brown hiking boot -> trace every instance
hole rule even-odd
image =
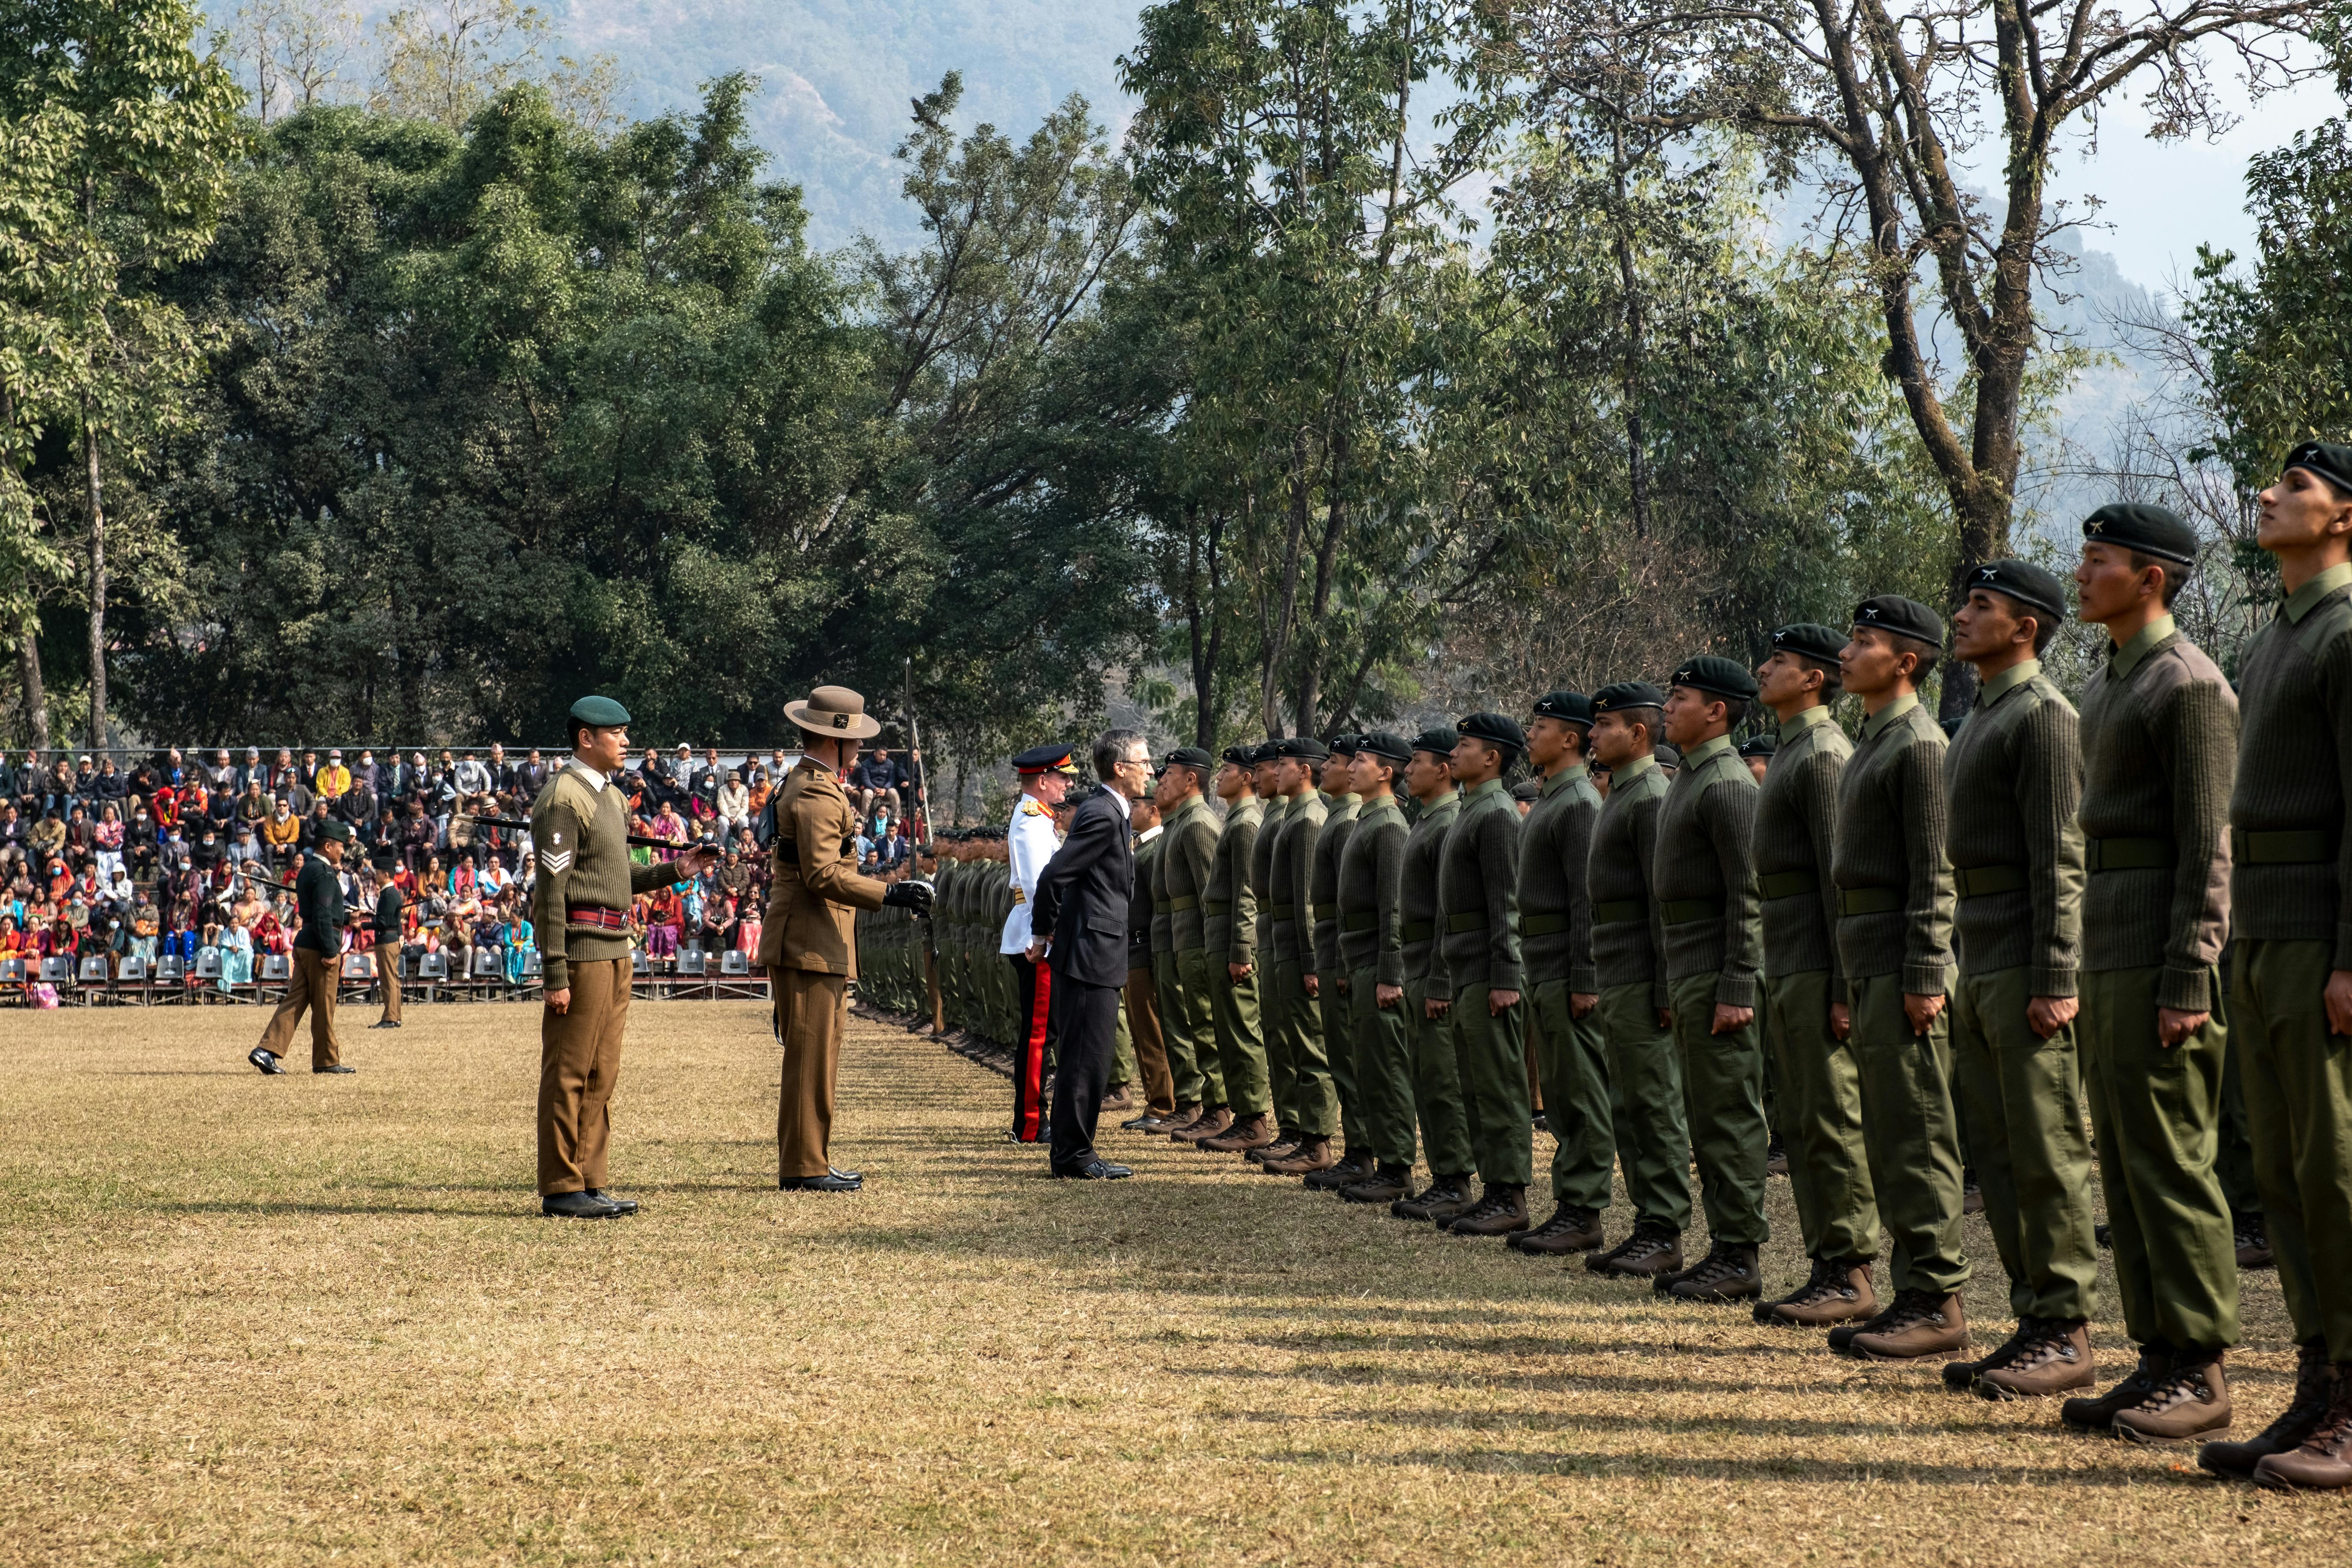
[[[1281,1158],[1275,1158],[1270,1154],[1261,1159],[1260,1165],[1265,1173],[1282,1176],[1295,1176],[1329,1170],[1338,1163],[1338,1155],[1333,1152],[1328,1135],[1303,1135],[1294,1152]]]
[[[2274,1251],[2267,1237],[2265,1217],[2260,1213],[2233,1215],[2233,1241],[2237,1265],[2242,1271],[2275,1267]]]
[[[1391,1204],[1411,1197],[1411,1166],[1407,1164],[1379,1164],[1371,1173],[1350,1184],[1339,1189],[1339,1195],[1343,1201],[1357,1204]]]
[[[1527,1229],[1529,1223],[1524,1185],[1488,1184],[1479,1203],[1444,1226],[1453,1234],[1475,1237],[1501,1236]]]
[[[1647,1279],[1660,1275],[1677,1271],[1684,1266],[1679,1233],[1651,1222],[1640,1222],[1625,1239],[1608,1252],[1592,1254],[1586,1258],[1585,1266],[1591,1272],[1622,1278]]]
[[[2326,1411],[2315,1429],[2294,1449],[2263,1458],[2253,1470],[2255,1481],[2276,1489],[2344,1489],[2352,1486],[2352,1368],[2340,1364],[2335,1368],[2334,1384]]]
[[[1172,1137],[1177,1136],[1207,1115],[1206,1108],[1198,1104],[1180,1105],[1166,1117],[1161,1119],[1165,1123],[1164,1131]]]
[[[1790,1162],[1785,1147],[1777,1141],[1769,1144],[1767,1152],[1766,1173],[1768,1177],[1787,1177],[1790,1173]]]
[[[1276,1135],[1273,1118],[1268,1113],[1259,1112],[1235,1122],[1226,1131],[1199,1139],[1194,1146],[1204,1151],[1221,1153],[1244,1152],[1273,1144]]]
[[[2248,1440],[2207,1442],[2200,1451],[2199,1464],[2210,1472],[2237,1479],[2251,1479],[2261,1460],[2298,1447],[2318,1429],[2327,1415],[2338,1375],[2327,1358],[2325,1338],[2315,1338],[2300,1345],[2295,1385],[2288,1405],[2263,1431]]]
[[[1707,1256],[1695,1268],[1685,1270],[1661,1292],[1677,1300],[1720,1304],[1759,1298],[1762,1289],[1756,1246],[1719,1242],[1713,1244]]]
[[[1996,1401],[2053,1396],[2095,1386],[2095,1361],[2083,1320],[2023,1319],[2012,1339],[1977,1370],[1972,1385],[1979,1396]]]
[[[1279,1129],[1276,1138],[1272,1143],[1244,1152],[1244,1159],[1256,1163],[1285,1159],[1297,1152],[1305,1137],[1305,1133],[1294,1129]]]
[[[1098,1110],[1103,1114],[1112,1116],[1137,1109],[1140,1102],[1136,1100],[1126,1085],[1119,1085],[1107,1091],[1098,1103]]]
[[[1912,1361],[1966,1349],[1969,1342],[1959,1294],[1916,1289],[1899,1290],[1889,1309],[1846,1341],[1845,1353],[1857,1359],[1879,1361]]]
[[[1350,1149],[1327,1169],[1312,1172],[1306,1176],[1303,1184],[1310,1190],[1336,1192],[1370,1175],[1374,1169],[1375,1162],[1370,1152]]]
[[[1506,1240],[1508,1247],[1528,1253],[1553,1256],[1593,1251],[1601,1247],[1605,1240],[1600,1212],[1591,1209],[1561,1205],[1540,1227],[1510,1235]]]
[[[1230,1131],[1234,1125],[1234,1114],[1229,1108],[1220,1106],[1201,1109],[1193,1121],[1171,1130],[1171,1140],[1195,1145]]]
[[[2173,1354],[2168,1346],[2147,1345],[2140,1348],[2139,1360],[2134,1371],[2102,1396],[2068,1398],[2061,1407],[2062,1420],[2071,1428],[2105,1433],[2111,1431],[2116,1415],[2140,1403],[2171,1370]]]
[[[1759,1300],[1753,1313],[1758,1322],[1771,1326],[1815,1328],[1847,1323],[1862,1323],[1875,1316],[1880,1309],[1871,1280],[1871,1264],[1866,1260],[1816,1258],[1806,1283],[1772,1303]]]
[[[2188,1352],[2176,1359],[2173,1369],[2140,1403],[2116,1413],[2111,1426],[2116,1436],[2146,1444],[2172,1444],[2226,1431],[2231,1421],[2231,1405],[2222,1368],[2221,1352]]]
[[[1419,1194],[1391,1204],[1391,1213],[1397,1217],[1442,1225],[1467,1210],[1474,1203],[1470,1177],[1466,1174],[1433,1175],[1431,1185]]]

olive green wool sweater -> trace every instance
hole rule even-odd
[[[1401,985],[1404,983],[1401,892],[1408,828],[1392,796],[1382,796],[1371,804],[1361,805],[1349,831],[1339,868],[1337,892],[1339,958],[1346,972],[1371,969],[1377,984]]]
[[[1865,721],[1863,737],[1841,779],[1832,876],[1840,890],[1843,912],[1836,929],[1841,958],[1848,981],[1898,973],[1906,994],[1943,995],[1952,958],[1953,879],[1945,849],[1948,824],[1942,763],[1947,742],[1940,727],[1915,695],[1905,695]]]
[[[1530,988],[1565,980],[1572,993],[1595,994],[1599,988],[1592,955],[1592,926],[1587,872],[1592,837],[1603,805],[1585,766],[1569,766],[1545,779],[1541,795],[1522,825],[1518,887],[1522,965]]]
[[[1408,984],[1443,984],[1443,967],[1437,933],[1439,920],[1439,866],[1444,841],[1462,807],[1459,793],[1450,792],[1433,805],[1425,805],[1410,826],[1400,887],[1402,961]],[[1424,994],[1450,996],[1450,990],[1425,991]]]
[[[1949,743],[1945,759],[1948,858],[1955,869],[1957,899],[1955,920],[1959,966],[1973,975],[2025,966],[2031,995],[2061,997],[2075,995],[2080,958],[2084,864],[2083,837],[2076,817],[2083,785],[2078,715],[2032,658],[1996,676],[1979,689],[1973,710]]]
[[[1613,771],[1611,789],[1596,824],[1588,868],[1588,885],[1594,916],[1593,950],[1597,981],[1602,989],[1634,984],[1650,984],[1655,1007],[1670,1005],[1663,965],[1664,942],[1662,921],[1652,892],[1658,810],[1669,783],[1652,756],[1643,756]]]
[[[1449,998],[1467,985],[1485,984],[1497,990],[1517,991],[1523,986],[1517,924],[1517,876],[1522,823],[1508,788],[1497,778],[1465,791],[1459,815],[1448,831],[1439,860],[1440,964],[1433,973],[1429,996]]]
[[[1839,787],[1853,747],[1825,706],[1801,710],[1779,727],[1779,745],[1759,787],[1753,842],[1763,921],[1765,973],[1776,978],[1819,971],[1828,972],[1832,996],[1843,997],[1843,972],[1834,936],[1838,919],[1837,889],[1832,872]]]
[[[1712,972],[1717,975],[1714,998],[1722,1006],[1753,1007],[1761,949],[1759,893],[1751,850],[1758,784],[1727,736],[1717,736],[1690,748],[1657,810],[1652,887],[1664,926],[1665,977],[1669,982]]]
[[[2344,889],[2352,886],[2352,834],[2346,833],[2347,780],[2352,778],[2352,563],[2335,567],[2297,589],[2250,641],[2241,659],[2239,763],[2230,812],[2233,836],[2231,904],[2234,934],[2261,939],[2315,941],[2329,944],[2333,969],[2352,969],[2352,924],[2344,907]]]

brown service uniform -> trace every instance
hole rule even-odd
[[[882,907],[886,884],[856,874],[855,852],[856,816],[832,768],[806,757],[785,776],[775,799],[774,885],[758,958],[770,975],[775,1004],[775,1029],[783,1049],[777,1135],[780,1179],[825,1176],[838,1060],[846,1016],[846,987],[856,975],[854,912]]]

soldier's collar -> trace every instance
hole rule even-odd
[[[1716,736],[1696,744],[1685,751],[1683,760],[1685,774],[1695,773],[1699,766],[1717,756],[1734,750],[1728,733]]]
[[[1612,790],[1619,788],[1641,777],[1657,765],[1653,753],[1643,753],[1612,769]]]
[[[2042,667],[2038,659],[2029,658],[2001,671],[1982,684],[1974,705],[1979,708],[1989,708],[2011,690],[2026,683],[2041,672]]]
[[[2166,614],[2158,616],[2120,647],[2110,647],[2109,668],[2113,676],[2119,679],[2127,679],[2157,646],[2177,633],[2177,623],[2172,616]]]
[[[1863,727],[1865,740],[1874,740],[1893,723],[1920,705],[1916,692],[1906,692],[1885,706],[1865,720]]]
[[[1138,846],[1150,843],[1164,831],[1165,824],[1156,824],[1150,828],[1141,831],[1137,835]]]
[[[610,780],[603,773],[581,762],[576,755],[566,759],[566,766],[589,783],[593,788],[600,793],[609,785]]]
[[[2341,563],[2328,568],[2309,580],[2287,597],[2281,608],[2289,624],[2299,624],[2322,598],[2352,583],[2352,563]]]
[[[1787,745],[1816,726],[1830,721],[1831,714],[1827,705],[1817,704],[1800,710],[1779,725],[1778,737],[1780,744]]]

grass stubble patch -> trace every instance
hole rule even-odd
[[[2352,1516],[2344,1499],[2283,1497],[2210,1481],[2185,1453],[2065,1436],[2047,1405],[1997,1405],[1942,1393],[1934,1369],[1865,1367],[1726,1309],[1666,1308],[1642,1290],[1398,1222],[1165,1143],[1106,1132],[1139,1179],[1109,1185],[1047,1181],[1041,1153],[1003,1143],[1004,1082],[927,1042],[855,1020],[844,1065],[835,1158],[867,1173],[866,1194],[835,1200],[774,1190],[775,1051],[762,1005],[642,1004],[635,1011],[615,1118],[614,1185],[646,1204],[636,1218],[592,1226],[540,1220],[530,1194],[537,1013],[522,1006],[415,1006],[403,1032],[348,1033],[356,1078],[262,1079],[241,1063],[261,1016],[230,1007],[0,1014],[0,1192],[8,1217],[0,1309],[0,1563],[666,1563],[1471,1564],[1528,1563],[2244,1563],[2340,1561]],[[2247,1349],[2231,1363],[2243,1432],[2284,1402],[2291,1352],[2274,1277],[2246,1281]],[[2006,1329],[2005,1286],[1982,1222],[1969,1221],[1970,1312],[1983,1342]],[[1786,1182],[1773,1183],[1771,1279],[1801,1271]],[[2096,1336],[2109,1374],[2126,1361],[2117,1324]]]

